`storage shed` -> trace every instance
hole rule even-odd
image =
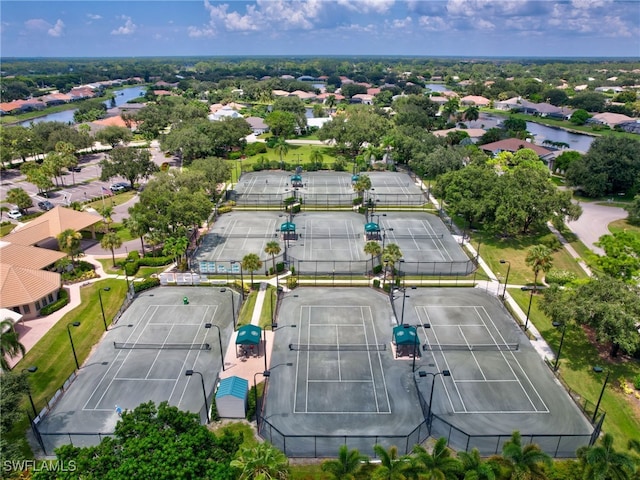
[[[420,357],[420,349],[419,340],[415,326],[408,325],[399,325],[393,328],[393,342],[396,347],[396,358],[405,356],[410,357]]]
[[[223,418],[245,418],[246,414],[248,387],[248,381],[240,377],[234,376],[220,380],[215,396],[216,406],[219,416]]]

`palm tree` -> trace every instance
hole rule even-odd
[[[610,433],[605,433],[598,441],[598,443],[590,447],[583,447],[577,451],[577,455],[584,467],[583,479],[594,480],[607,480],[611,479],[622,480],[631,479],[636,467],[634,457],[628,453],[616,451],[613,446],[614,438]]]
[[[140,238],[142,257],[145,253],[144,235],[148,233],[148,228],[142,220],[142,216],[135,215],[131,215],[130,217],[124,219],[123,222],[126,228],[128,229],[132,236],[136,236]]]
[[[274,241],[267,242],[267,243],[264,250],[268,255],[271,255],[273,264],[273,271],[277,276],[277,273],[275,261],[275,256],[279,254],[281,252],[281,248],[278,242],[274,240]]]
[[[386,245],[382,253],[382,259],[385,264],[391,263],[392,285],[394,281],[395,263],[402,258],[402,253],[398,245],[394,243]]]
[[[254,272],[262,268],[263,264],[258,255],[254,253],[249,253],[242,258],[241,267],[243,270],[247,270],[251,272],[251,288],[253,288]]]
[[[479,109],[477,106],[473,105],[467,108],[463,113],[464,119],[467,121],[471,121],[478,120],[479,116]]]
[[[105,225],[105,233],[108,233],[110,224],[113,222],[112,216],[114,212],[114,207],[106,204],[101,207],[98,210],[102,217],[103,217],[103,221]]]
[[[176,265],[180,265],[182,258],[186,251],[189,243],[188,237],[184,236],[179,237],[171,237],[165,240],[163,250],[163,254],[171,256],[175,260]]]
[[[369,191],[372,187],[371,180],[368,175],[359,175],[357,181],[354,183],[353,188],[357,193],[360,198],[361,196],[364,204],[365,202],[365,193]]]
[[[322,165],[324,156],[323,155],[318,149],[312,149],[311,153],[310,154],[310,161],[319,169]]]
[[[523,447],[520,433],[516,430],[512,435],[510,440],[505,443],[502,450],[502,456],[511,474],[509,478],[527,480],[546,480],[547,476],[545,472],[544,466],[550,466],[552,463],[551,459],[547,454],[543,452],[537,444],[529,444]]]
[[[360,470],[363,461],[369,460],[366,456],[361,455],[357,449],[349,450],[347,445],[342,445],[339,450],[338,458],[334,460],[328,460],[322,463],[321,467],[322,471],[329,473],[337,480],[351,480],[355,478],[355,474]]]
[[[123,242],[121,238],[114,232],[111,232],[104,234],[100,242],[101,247],[106,250],[110,250],[112,255],[113,268],[117,267],[116,266],[115,257],[115,250],[121,247]]]
[[[274,151],[279,155],[280,159],[281,170],[283,167],[283,158],[285,157],[289,150],[289,146],[284,138],[279,138],[275,144],[274,145]]]
[[[372,268],[372,274],[374,269],[374,257],[378,256],[382,253],[382,249],[380,245],[377,241],[368,241],[364,247],[364,254],[371,254]]]
[[[158,230],[151,230],[145,235],[147,242],[147,244],[151,246],[152,250],[152,255],[155,257],[156,247],[162,243],[164,239],[164,236],[162,232]]]
[[[264,442],[250,448],[249,446],[241,448],[235,459],[230,462],[231,466],[240,470],[239,480],[248,480],[287,479],[289,475],[289,467],[287,457],[280,451],[267,442]]]
[[[457,114],[459,106],[459,101],[457,97],[452,97],[444,104],[442,112],[446,117],[449,122],[453,116],[454,118]]]
[[[3,371],[10,371],[11,368],[6,357],[7,355],[11,358],[21,355],[23,356],[26,352],[25,347],[20,342],[18,333],[15,329],[14,323],[11,319],[7,318],[0,322],[0,369]]]
[[[531,247],[528,251],[525,261],[528,266],[532,267],[534,274],[534,291],[537,291],[537,279],[540,271],[547,272],[552,268],[553,257],[552,256],[552,250],[545,245],[539,244]]]
[[[471,452],[460,451],[457,454],[462,466],[462,472],[464,472],[463,480],[496,480],[500,471],[499,465],[491,460],[483,461],[477,448],[473,448]]]
[[[58,235],[57,239],[60,250],[69,255],[71,259],[73,265],[75,266],[75,258],[81,251],[81,241],[82,237],[81,233],[76,231],[72,229],[66,229]]]
[[[373,448],[376,455],[380,460],[381,463],[379,468],[374,472],[374,478],[384,480],[405,480],[403,473],[407,468],[409,464],[405,461],[409,457],[398,456],[398,450],[396,446],[391,446],[388,451],[380,444],[376,444]]]
[[[447,442],[446,438],[439,438],[435,444],[432,453],[427,452],[425,448],[420,445],[415,445],[412,452],[415,456],[424,467],[423,474],[421,478],[427,480],[435,480],[456,479],[459,472],[461,472],[461,462],[451,455],[451,451],[447,446]]]

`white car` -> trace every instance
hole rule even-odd
[[[17,209],[11,209],[7,214],[9,218],[16,220],[20,220],[22,217],[22,216],[21,212]]]

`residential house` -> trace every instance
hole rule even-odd
[[[226,105],[212,113],[208,115],[209,120],[213,121],[217,121],[226,118],[242,118],[243,116],[238,111],[234,109],[229,105]]]
[[[613,128],[620,124],[636,120],[626,115],[608,112],[594,114],[590,119],[587,120],[587,123],[594,124],[598,124],[605,125],[611,128]]]
[[[458,131],[463,131],[469,135],[471,142],[475,144],[486,132],[486,130],[479,128],[472,128],[464,129],[456,127],[457,128],[453,128],[442,130],[438,130],[430,132],[437,137],[447,137],[448,133]]]
[[[244,120],[246,120],[252,130],[253,134],[258,135],[264,134],[269,131],[269,127],[262,118],[258,117],[248,117]]]
[[[525,148],[533,150],[545,163],[549,164],[553,157],[553,151],[551,150],[527,141],[515,138],[510,138],[479,146],[479,148],[488,154],[494,156],[504,151],[514,153],[521,149]]]
[[[466,96],[461,98],[459,103],[462,105],[474,105],[480,107],[487,107],[492,101],[482,96],[470,95]]]

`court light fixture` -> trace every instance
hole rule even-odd
[[[33,411],[34,416],[34,420],[37,416],[37,410],[34,403],[29,383],[27,381],[27,391],[31,406]],[[38,370],[38,366],[30,366],[30,367],[23,369],[22,368],[22,373],[34,373]]]
[[[210,323],[205,323],[204,328],[209,329],[213,327],[218,331],[218,336],[220,352],[222,371],[225,371],[224,356],[222,348],[221,335],[220,329],[217,325]]]
[[[190,377],[194,374],[198,374],[200,376],[205,406],[207,423],[210,423],[209,409],[207,399],[206,391],[204,382],[204,378],[201,372],[189,369],[190,370],[186,370],[185,375]]]
[[[77,369],[80,369],[79,364],[76,353],[70,328],[71,326],[76,327],[80,326],[80,322],[78,321],[74,321],[76,322],[68,323],[67,325],[67,329],[73,355]]]
[[[511,267],[510,261],[502,259],[498,261],[502,264],[503,264],[507,263],[508,265],[507,273],[505,279],[505,283],[502,298],[503,302],[505,300],[506,292],[510,270],[510,265]]]
[[[430,392],[428,412],[427,415],[427,424],[430,432],[432,420],[432,409],[433,395],[435,382],[435,378],[440,375],[447,377],[451,376],[450,370],[443,370],[440,372],[433,373],[431,372],[419,371],[419,377],[423,378],[427,376],[432,376],[432,380]]]

